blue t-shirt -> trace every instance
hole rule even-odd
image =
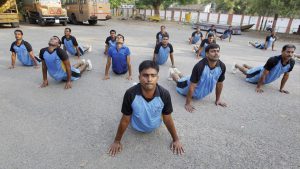
[[[153,98],[147,100],[142,94],[142,89],[141,84],[137,84],[126,91],[123,100],[122,109],[121,111],[124,115],[131,116],[131,126],[136,130],[142,132],[150,132],[161,126],[162,121],[162,115],[168,115],[172,113],[173,109],[170,95],[168,91],[159,85],[157,85]]]
[[[191,76],[184,77],[182,78],[178,81],[176,89],[179,94],[186,96],[188,92],[190,85],[191,81],[193,83],[197,83],[196,87],[193,94],[193,98],[197,99],[201,99],[203,98],[212,92],[217,82],[223,82],[225,79],[225,75],[226,67],[224,63],[219,60],[214,68],[209,67],[207,58],[204,58],[195,65],[192,72]]]
[[[196,44],[203,36],[202,32],[198,32],[196,31],[192,33],[193,40],[192,38],[192,44]]]
[[[201,55],[203,59],[204,58],[206,57],[206,53],[205,50],[208,45],[212,43],[209,43],[209,40],[207,39],[203,39],[205,40],[201,41],[200,47],[202,47],[202,52],[201,50],[200,57]],[[216,42],[211,42],[214,43]]]
[[[272,82],[279,78],[281,75],[281,74],[292,71],[293,67],[294,67],[295,61],[294,59],[290,59],[288,63],[285,65],[283,65],[282,61],[282,57],[280,54],[279,56],[275,56],[268,59],[267,63],[263,66],[255,67],[247,71],[246,81],[255,84],[257,84],[259,80],[263,74],[264,70],[268,70],[269,72],[265,79],[264,84],[267,84]]]
[[[173,46],[169,43],[165,46],[164,47],[162,43],[160,43],[156,45],[154,53],[157,54],[156,59],[156,63],[160,65],[164,64],[167,61],[169,54],[173,53]]]
[[[115,73],[120,74],[127,72],[128,68],[127,61],[127,57],[131,56],[130,55],[130,51],[129,48],[124,45],[119,49],[115,46],[109,48],[108,53],[108,57],[111,57],[112,59],[112,69]]]
[[[110,36],[106,38],[105,44],[108,45],[109,48],[115,46],[116,46],[116,38],[114,39],[113,40],[111,36]]]
[[[41,60],[44,61],[47,67],[48,72],[51,77],[57,81],[63,81],[67,80],[67,75],[66,68],[63,62],[63,61],[68,60],[68,56],[66,52],[62,49],[61,48],[57,48],[53,51],[52,52],[48,51],[48,49],[47,47],[40,50],[40,55],[39,55]],[[71,76],[71,80],[75,80],[79,79],[80,75],[80,73],[79,69],[77,69],[71,66],[71,71],[72,75]]]
[[[29,54],[32,50],[32,46],[26,41],[22,40],[21,44],[18,46],[15,41],[11,44],[10,51],[16,54],[16,55],[18,59],[23,65],[28,66],[32,66],[34,65],[34,61],[31,58]]]
[[[77,54],[77,51],[75,47],[79,46],[78,45],[78,43],[75,37],[70,35],[70,37],[68,38],[65,36],[64,35],[61,39],[62,44],[64,45],[66,49],[70,54],[74,56],[75,55]]]

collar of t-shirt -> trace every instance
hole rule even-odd
[[[20,47],[23,43],[24,45],[24,41],[23,38],[21,42],[18,46],[17,41],[17,39],[14,44],[15,45],[17,45],[15,46]]]
[[[140,95],[148,102],[152,101],[154,98],[160,96],[160,94],[158,89],[158,85],[157,83],[156,88],[154,94],[152,98],[147,98],[143,95],[142,91],[142,87],[140,83],[138,84],[139,90],[138,91],[138,95]]]
[[[53,52],[49,51],[49,47],[48,46],[47,51],[49,54],[55,53],[54,52],[58,49],[56,48],[52,51]]]
[[[72,39],[74,37],[71,35],[70,34],[69,39],[66,35],[65,38],[67,41],[68,41]]]
[[[207,65],[210,69],[211,70],[212,70],[220,66],[220,60],[218,60],[215,66],[216,67],[211,68],[209,65],[209,62],[207,58],[203,58],[206,59],[204,61],[206,66]]]

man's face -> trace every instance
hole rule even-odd
[[[49,45],[52,46],[59,46],[59,42],[60,40],[56,37],[51,37],[50,42],[49,40]]]
[[[212,26],[211,29],[215,29],[215,26]]]
[[[110,35],[113,39],[116,37],[116,33],[115,32],[111,32]]]
[[[161,32],[165,32],[165,27],[161,27]]]
[[[229,30],[232,30],[232,27],[229,27]]]
[[[293,57],[295,49],[293,48],[288,48],[284,51],[282,51],[282,57],[285,59],[291,59]]]
[[[65,29],[64,33],[66,37],[67,36],[70,36],[71,32],[70,33],[69,29]]]
[[[162,39],[162,44],[165,45],[166,45],[170,42],[169,41],[168,42],[169,38],[165,37]]]
[[[208,42],[211,43],[213,42],[214,38],[213,36],[209,37],[208,38]]]
[[[116,39],[116,43],[119,44],[123,44],[124,42],[123,37],[121,36],[117,36]]]
[[[158,78],[159,80],[158,73],[156,70],[157,69],[151,68],[147,68],[149,69],[145,69],[140,73],[139,77],[140,83],[143,89],[147,91],[155,90],[157,84]]]
[[[218,61],[220,57],[219,53],[220,51],[220,49],[218,48],[213,48],[215,49],[210,49],[206,54],[208,59],[211,61]]]
[[[200,32],[200,28],[197,28],[196,32],[197,30],[198,34]]]
[[[273,31],[272,33],[271,31],[271,35],[274,36],[277,34]]]
[[[15,39],[18,40],[22,40],[23,34],[22,36],[21,32],[15,32]]]

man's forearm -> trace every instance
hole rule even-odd
[[[110,63],[107,63],[106,65],[105,72],[105,76],[108,76],[108,72],[110,67]]]
[[[179,140],[175,127],[174,122],[171,116],[171,115],[163,115],[164,122],[173,140],[173,141],[177,141]],[[171,117],[164,117],[166,116],[170,116]]]
[[[12,54],[11,59],[11,65],[14,66],[15,66],[16,56],[17,55]]]
[[[281,81],[280,89],[281,91],[284,87],[289,77],[289,75],[284,75]]]
[[[128,64],[128,70],[129,76],[132,76],[132,73],[131,64]]]
[[[257,84],[257,88],[261,88],[264,82],[265,78],[263,75],[259,80]]]
[[[170,55],[172,66],[174,66],[174,58],[173,53],[171,54]]]
[[[43,79],[45,82],[47,79],[47,68],[44,61],[43,61],[42,65],[42,69]]]
[[[120,142],[124,133],[126,130],[129,124],[129,121],[124,118],[126,117],[122,117],[120,123],[118,127],[117,133],[115,137],[115,141],[114,139],[115,142]]]
[[[223,87],[223,83],[219,82],[218,82],[216,86],[216,101],[219,101],[220,99],[221,94]]]

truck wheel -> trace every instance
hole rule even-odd
[[[12,28],[16,28],[19,27],[19,23],[17,22],[13,22],[15,23],[11,23]]]
[[[97,24],[97,20],[88,20],[89,24],[92,25],[96,25]]]
[[[63,26],[67,26],[67,21],[63,21],[62,24]]]

